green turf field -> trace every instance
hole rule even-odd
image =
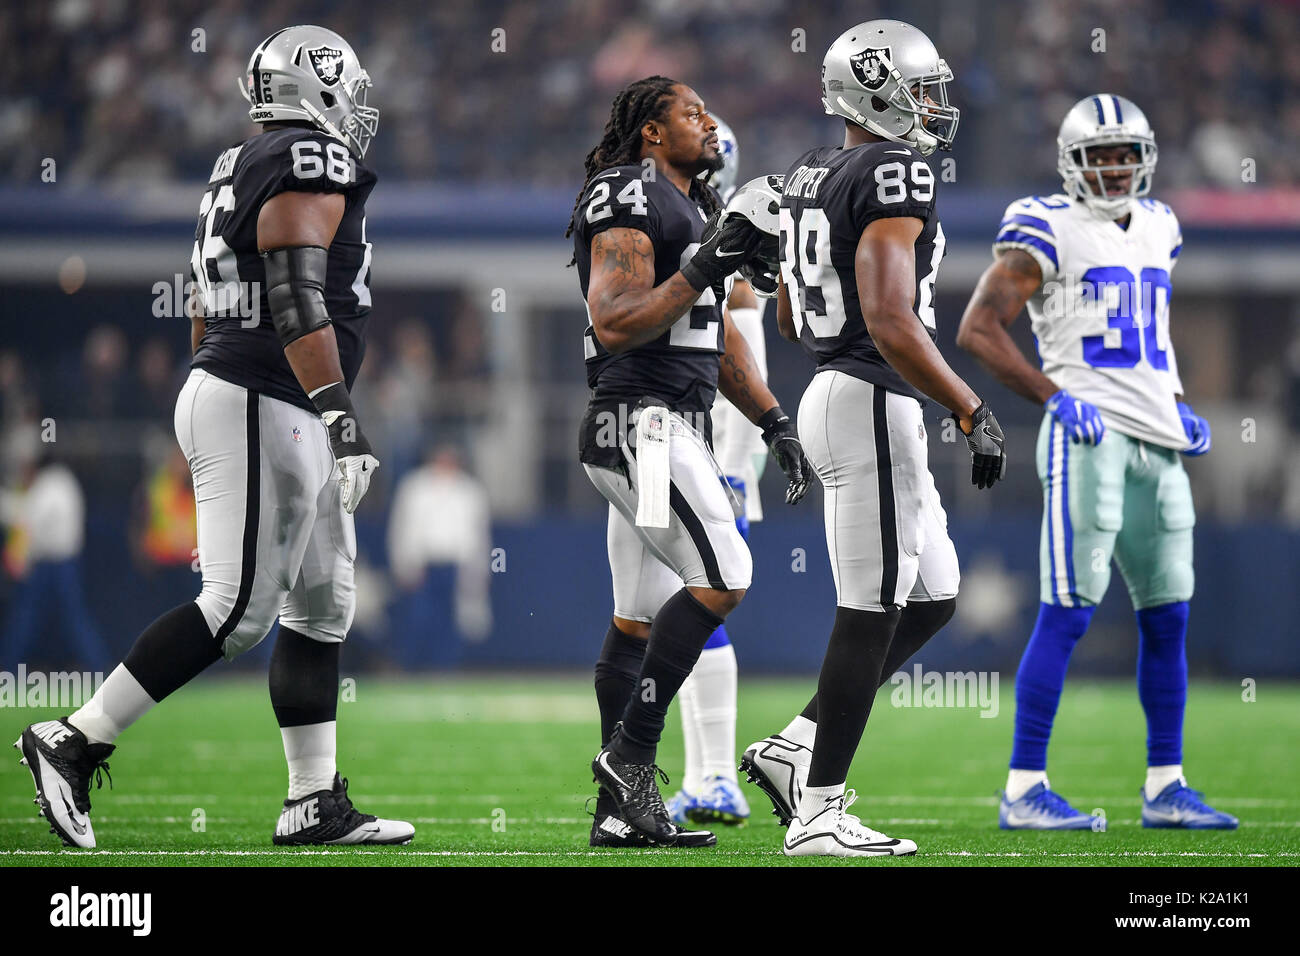
[[[8,748],[0,773],[0,865],[785,865],[778,828],[763,794],[746,785],[755,815],[744,828],[721,828],[718,847],[705,850],[589,850],[584,800],[592,791],[588,766],[595,751],[595,706],[588,676],[407,680],[359,677],[353,702],[340,703],[340,766],[359,809],[413,821],[418,833],[409,847],[280,851],[269,843],[286,783],[280,740],[262,679],[204,681],[178,693],[126,734],[111,761],[115,790],[91,791],[98,850],[63,851],[33,809],[31,777]],[[1108,832],[1006,833],[996,828],[996,792],[1004,781],[1013,707],[1007,680],[998,717],[982,719],[974,709],[895,709],[882,691],[849,782],[860,795],[854,809],[868,824],[919,843],[917,857],[860,861],[799,860],[800,865],[952,866],[957,865],[1293,865],[1300,860],[1300,770],[1294,755],[1300,732],[1300,686],[1260,684],[1255,702],[1245,703],[1236,685],[1194,684],[1185,730],[1187,771],[1213,804],[1242,818],[1240,830],[1226,833],[1143,830],[1138,823],[1144,763],[1144,720],[1132,683],[1068,685],[1050,759],[1052,783],[1082,810],[1104,809]],[[807,699],[810,680],[741,680],[739,745],[779,729]],[[675,782],[681,771],[681,725],[674,711],[659,758]],[[5,708],[0,714],[6,744],[28,723],[54,712]]]

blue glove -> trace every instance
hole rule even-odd
[[[1095,405],[1073,398],[1068,392],[1061,390],[1050,397],[1045,404],[1046,409],[1065,429],[1074,443],[1097,444],[1102,440],[1106,430],[1099,411]]]
[[[1179,401],[1177,408],[1190,446],[1182,451],[1183,455],[1196,456],[1203,455],[1211,449],[1211,430],[1208,421],[1204,418],[1196,414],[1188,404]]]

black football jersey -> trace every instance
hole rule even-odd
[[[873,344],[861,310],[854,265],[860,237],[870,222],[885,217],[915,217],[925,224],[915,243],[916,288],[912,307],[931,337],[935,339],[934,286],[946,243],[935,209],[936,178],[920,152],[903,143],[879,142],[849,148],[824,146],[806,152],[790,167],[785,179],[780,212],[780,262],[800,343],[821,369],[834,369],[923,401],[925,397],[892,368]]]
[[[335,330],[346,385],[350,390],[364,356],[366,324],[371,304],[370,289],[371,246],[365,236],[365,202],[376,181],[375,173],[359,161],[343,143],[316,130],[296,127],[266,131],[226,150],[218,157],[200,207],[191,262],[191,280],[196,284],[205,315],[205,331],[191,364],[230,382],[314,411],[285,357],[268,302],[264,264],[257,247],[257,221],[263,203],[281,192],[339,192],[345,194],[346,209],[328,253],[324,300]]]
[[[656,340],[614,355],[602,348],[589,321],[583,336],[588,385],[596,402],[654,396],[676,411],[707,415],[716,394],[720,355],[724,349],[721,304],[712,289],[705,289],[688,312]],[[656,286],[672,277],[696,252],[708,216],[701,205],[686,196],[664,176],[644,181],[642,165],[614,167],[595,176],[578,206],[574,234],[576,263],[583,297],[587,297],[591,266],[592,237],[610,228],[633,228],[648,234],[654,249]]]

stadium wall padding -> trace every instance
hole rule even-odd
[[[492,631],[481,643],[466,643],[453,636],[448,603],[429,596],[416,608],[418,624],[401,636],[438,646],[435,662],[476,669],[588,669],[594,660],[612,612],[603,518],[550,518],[524,525],[497,525],[492,538],[505,570],[491,575]],[[1263,525],[1202,525],[1196,531],[1197,596],[1193,601],[1187,654],[1192,675],[1233,681],[1300,675],[1300,587],[1300,533]],[[754,586],[728,623],[743,672],[776,674],[816,672],[834,612],[834,591],[818,513],[764,522],[753,529]],[[1038,521],[1014,517],[996,522],[951,520],[951,532],[963,563],[963,591],[954,620],[917,658],[927,670],[998,670],[1010,682],[1037,611]],[[101,511],[89,519],[84,577],[89,606],[113,654],[120,656],[155,616],[197,594],[198,576],[185,568],[146,576],[123,557],[124,517]],[[1116,569],[1107,596],[1070,664],[1071,675],[1122,676],[1135,673],[1136,629],[1126,590]],[[371,613],[368,624],[358,623],[345,654],[346,669],[396,667],[384,615]],[[357,526],[368,581],[384,581],[384,527],[364,517]],[[68,653],[51,630],[47,643],[29,656],[28,666],[69,668]],[[270,640],[234,666],[257,667],[268,658]],[[13,593],[8,588],[0,598],[0,621]],[[794,570],[802,548],[805,570]],[[0,668],[13,668],[17,662],[0,661]]]

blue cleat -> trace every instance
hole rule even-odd
[[[1181,779],[1172,782],[1159,793],[1154,800],[1147,800],[1143,791],[1142,826],[1148,828],[1215,829],[1232,830],[1238,828],[1238,819],[1229,814],[1216,810],[1204,802],[1202,793],[1191,789]]]
[[[696,823],[718,823],[728,825],[743,825],[750,815],[750,808],[736,781],[720,775],[716,775],[705,779],[703,792],[694,799],[693,804],[687,806],[685,811],[690,821]]]
[[[1105,829],[1105,824],[1102,818],[1083,813],[1074,808],[1060,795],[1050,790],[1042,783],[1038,783],[1017,800],[1013,802],[1008,800],[1004,791],[999,810],[999,826],[1003,829],[1068,830]]]
[[[665,806],[673,823],[681,826],[689,823],[688,811],[696,806],[698,798],[682,789],[665,802]]]

